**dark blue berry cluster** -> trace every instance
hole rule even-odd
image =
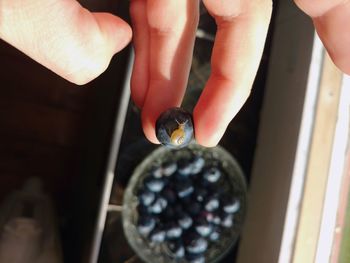
[[[153,167],[147,171],[136,193],[138,198],[137,215],[137,231],[148,242],[155,244],[165,244],[169,255],[175,260],[184,260],[188,262],[202,263],[206,261],[206,252],[212,243],[219,242],[223,232],[234,226],[234,215],[240,208],[240,199],[231,192],[225,191],[222,186],[227,179],[225,171],[218,162],[208,162],[201,155],[193,153],[190,157],[179,158],[176,162],[172,161],[166,161]]]

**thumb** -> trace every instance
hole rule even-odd
[[[38,62],[64,78],[76,84],[85,84],[99,75],[107,68],[111,58],[114,54],[122,49],[129,43],[132,34],[130,26],[120,18],[107,13],[92,13],[85,9],[76,0],[34,0],[30,1],[16,0],[2,0],[0,3],[0,38],[17,48]]]

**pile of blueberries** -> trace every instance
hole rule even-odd
[[[138,199],[137,212],[137,232],[151,245],[160,245],[166,250],[174,262],[181,262],[202,263],[206,261],[206,252],[211,245],[219,242],[221,237],[225,232],[229,232],[231,227],[234,227],[234,216],[240,210],[241,204],[240,200],[233,192],[228,190],[228,176],[220,163],[216,160],[207,161],[199,154],[192,154],[190,158],[180,158],[176,161],[166,161],[153,167],[146,172],[138,188],[136,195]]]

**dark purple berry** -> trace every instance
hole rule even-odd
[[[195,233],[188,233],[184,238],[184,242],[186,251],[189,253],[197,254],[205,252],[208,246],[208,243],[206,239]]]
[[[204,218],[200,217],[194,223],[194,227],[197,233],[202,236],[205,237],[207,237],[212,231],[212,227]]]
[[[182,158],[178,160],[177,165],[179,174],[183,175],[184,176],[189,176],[192,172],[192,166],[190,162],[186,159],[184,158]]]
[[[155,178],[161,178],[163,175],[162,167],[158,166],[153,166],[151,169],[150,174]]]
[[[240,208],[240,203],[239,199],[229,195],[224,195],[221,199],[222,205],[222,209],[227,213],[236,213]]]
[[[203,157],[199,156],[195,156],[191,161],[191,169],[192,167],[191,172],[193,174],[197,174],[201,172],[205,164],[205,161]]]
[[[163,188],[165,184],[164,180],[163,180],[159,178],[155,178],[151,176],[144,178],[144,183],[149,190],[156,193],[160,192]]]
[[[155,195],[154,192],[152,192],[146,189],[140,189],[138,192],[138,197],[139,201],[142,205],[147,206],[151,204],[155,199]]]
[[[192,218],[186,213],[183,213],[178,216],[178,223],[181,227],[181,228],[185,229],[189,229],[192,226],[193,222]]]
[[[231,214],[223,213],[221,217],[221,226],[226,227],[224,228],[229,228],[233,226],[233,215]]]
[[[196,201],[201,202],[203,202],[205,199],[208,193],[207,190],[203,187],[197,187],[194,192],[194,196],[196,200]]]
[[[154,214],[160,214],[167,206],[167,201],[166,199],[162,197],[158,197],[150,207],[149,205],[149,211]]]
[[[176,202],[177,198],[175,191],[169,187],[165,187],[161,193],[161,196],[165,198],[168,202],[168,203],[172,204]]]
[[[137,229],[140,234],[144,236],[146,236],[154,229],[156,222],[154,218],[151,216],[147,215],[145,216],[139,216],[137,223]]]
[[[221,231],[220,230],[217,226],[216,228],[214,228],[212,232],[209,236],[209,240],[215,242],[220,240]]]
[[[187,252],[186,257],[187,262],[192,263],[205,263],[205,256],[202,254],[198,254],[188,253]]]
[[[166,237],[170,239],[175,239],[180,237],[182,233],[182,229],[178,224],[174,223],[171,223],[166,226]]]
[[[203,174],[203,178],[208,181],[208,182],[213,183],[217,182],[220,178],[221,176],[221,172],[218,168],[214,167],[212,167],[210,168],[205,170]]]
[[[220,204],[219,199],[214,195],[212,196],[211,196],[207,198],[206,199],[203,204],[205,209],[206,210],[210,212],[211,212],[219,208]]]
[[[156,122],[156,136],[160,143],[170,148],[182,148],[188,145],[192,141],[194,132],[192,118],[191,114],[184,110],[180,108],[170,108],[161,114],[158,118]]]
[[[166,176],[170,176],[176,172],[177,168],[177,164],[175,162],[171,162],[169,161],[167,162],[166,162],[162,165],[163,173]]]
[[[185,250],[183,245],[181,241],[177,240],[175,241],[169,241],[167,245],[168,245],[168,249],[169,249],[173,257],[178,258],[183,258],[185,255]]]
[[[151,241],[156,243],[160,243],[164,241],[166,236],[166,235],[165,231],[161,228],[159,227],[157,227],[153,229],[149,235],[150,242]]]

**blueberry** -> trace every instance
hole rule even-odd
[[[203,157],[199,156],[195,156],[191,161],[192,170],[192,174],[197,174],[201,172],[205,164],[205,159]]]
[[[147,206],[151,204],[155,199],[155,194],[152,192],[146,189],[140,189],[137,194],[138,196],[139,202],[145,206]]]
[[[204,218],[200,218],[195,221],[195,229],[197,233],[203,237],[207,237],[212,231],[212,227]]]
[[[223,213],[221,217],[221,226],[226,227],[224,228],[229,228],[233,226],[233,215],[231,214]]]
[[[154,214],[160,214],[167,206],[167,201],[166,199],[162,197],[158,197],[150,207],[149,205],[149,211]]]
[[[144,179],[144,183],[149,190],[156,193],[161,191],[163,188],[165,184],[164,180],[150,176]]]
[[[149,235],[149,238],[152,242],[159,243],[163,242],[165,240],[166,234],[164,230],[160,227],[157,227],[153,229]]]
[[[177,197],[175,191],[169,187],[165,187],[161,193],[161,196],[165,198],[168,202],[172,204],[176,202]]]
[[[193,254],[190,253],[186,254],[186,256],[187,262],[192,263],[205,263],[205,256],[201,254]]]
[[[168,161],[166,162],[162,165],[163,173],[165,176],[170,176],[176,172],[177,168],[177,164],[174,162]]]
[[[214,221],[215,215],[211,212],[205,211],[201,211],[199,215],[198,214],[198,218],[204,218],[208,223],[212,223]]]
[[[195,233],[189,233],[191,234],[187,234],[184,238],[185,248],[188,253],[198,254],[201,253],[205,252],[208,246],[208,243],[206,239],[202,237]]]
[[[156,166],[156,165],[152,167],[150,171],[150,174],[154,176],[153,177],[157,178],[161,178],[163,176],[163,172],[162,167],[158,166]]]
[[[182,233],[182,229],[178,224],[174,223],[171,223],[167,225],[166,230],[166,237],[170,239],[175,239],[180,237]]]
[[[181,213],[178,217],[178,223],[181,227],[181,228],[185,229],[189,229],[192,226],[193,222],[192,218],[186,213],[182,212],[184,213]]]
[[[182,158],[178,160],[177,165],[179,174],[183,175],[184,176],[189,176],[192,172],[192,168],[193,170],[191,163],[186,159],[184,158]]]
[[[139,215],[148,215],[149,213],[149,208],[140,203],[139,203],[136,208],[137,211]]]
[[[188,203],[186,209],[188,213],[192,216],[195,216],[199,214],[202,208],[201,204],[195,201],[193,201]]]
[[[169,205],[168,205],[164,211],[162,213],[162,219],[165,221],[173,220],[176,214],[175,213],[173,208]]]
[[[178,258],[183,258],[185,255],[185,250],[183,245],[181,241],[177,240],[175,241],[169,241],[167,245],[170,251],[173,256],[173,257]]]
[[[160,143],[170,148],[181,148],[186,146],[190,143],[193,138],[193,134],[194,132],[192,118],[191,114],[184,110],[180,108],[170,108],[164,112],[160,115],[156,122],[156,136]]]
[[[210,222],[216,225],[220,225],[221,223],[221,217],[219,215],[215,214],[214,213],[212,220]]]
[[[200,186],[195,189],[194,194],[195,199],[199,202],[203,202],[205,199],[208,193],[208,191],[203,187]]]
[[[139,216],[137,224],[137,229],[140,234],[144,236],[147,236],[154,228],[156,223],[155,219],[151,216],[147,216],[148,215],[144,216]]]
[[[189,196],[194,190],[194,189],[191,182],[187,180],[183,180],[185,181],[181,181],[177,182],[176,187],[177,194],[179,198],[184,198]]]
[[[222,205],[222,209],[227,213],[236,213],[240,208],[240,202],[238,198],[234,198],[233,196],[225,195],[221,198]]]
[[[207,197],[204,202],[203,204],[205,209],[206,210],[210,212],[211,212],[219,208],[220,204],[218,197],[217,198],[214,194],[213,196]]]
[[[220,179],[221,175],[221,171],[216,167],[212,167],[210,168],[205,170],[203,174],[203,178],[209,182],[211,183],[215,183],[216,182]]]
[[[217,227],[215,228],[214,228],[212,232],[209,236],[209,240],[214,242],[219,241],[221,233],[220,229]]]

